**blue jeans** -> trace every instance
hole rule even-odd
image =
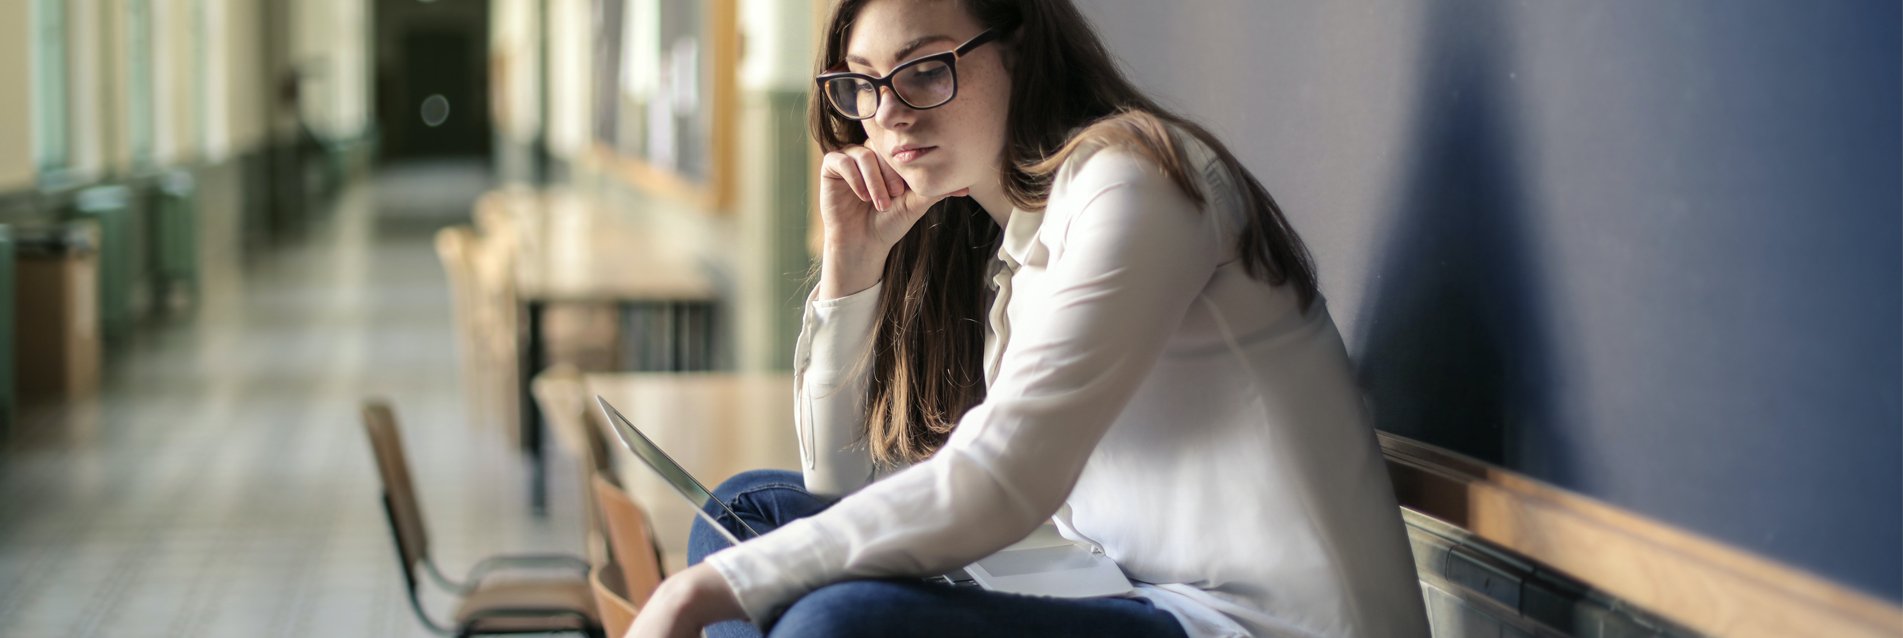
[[[1124,598],[1069,599],[1027,596],[936,584],[913,578],[843,581],[822,587],[795,601],[768,629],[774,637],[931,636],[1186,636],[1175,617],[1142,599]],[[714,490],[714,494],[731,507],[738,516],[763,535],[791,521],[823,511],[833,503],[806,491],[799,473],[776,470],[754,470],[737,475]],[[729,544],[702,519],[696,517],[689,538],[689,562],[694,564]],[[744,621],[729,621],[707,627],[707,637],[761,636],[756,627]],[[743,541],[747,535],[724,516],[709,510]]]

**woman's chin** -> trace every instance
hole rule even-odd
[[[944,171],[920,166],[907,166],[896,170],[904,180],[908,188],[930,199],[966,195],[969,191],[969,182],[962,184]]]
[[[950,196],[961,195],[968,191],[968,187],[958,186],[939,180],[935,180],[925,175],[906,175],[908,185],[919,193],[931,199],[936,199]]]

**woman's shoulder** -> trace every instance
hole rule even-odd
[[[1053,202],[1097,192],[1116,185],[1155,186],[1170,186],[1163,166],[1152,157],[1130,148],[1111,146],[1081,152],[1067,159],[1062,170],[1056,175],[1052,192]]]
[[[1144,188],[1174,188],[1200,204],[1208,190],[1214,164],[1214,154],[1198,136],[1174,122],[1140,111],[1131,111],[1104,118],[1073,132],[1065,148],[1066,154],[1054,175],[1052,201],[1092,195],[1114,185],[1126,185]]]

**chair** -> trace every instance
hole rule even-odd
[[[506,235],[473,235],[468,246],[468,260],[473,303],[474,324],[478,327],[477,352],[487,389],[482,396],[486,400],[487,424],[497,428],[511,446],[520,446],[519,401],[529,399],[519,395],[520,356],[518,339],[519,321],[514,266],[516,255],[514,241]]]
[[[392,408],[384,401],[369,401],[363,408],[364,426],[373,449],[383,487],[382,497],[412,609],[422,623],[434,633],[462,636],[531,633],[571,632],[589,636],[603,636],[591,590],[585,580],[588,563],[576,557],[563,555],[525,555],[497,556],[478,562],[461,582],[446,577],[430,558],[428,538]],[[432,620],[422,606],[419,567],[442,589],[461,597],[449,628]],[[576,574],[571,578],[534,580],[490,579],[491,575],[511,568],[570,569]]]
[[[624,636],[630,627],[639,609],[627,599],[623,575],[618,565],[608,562],[596,566],[590,573],[589,579],[597,607],[600,611],[603,626],[611,636]]]
[[[599,425],[597,409],[587,395],[582,371],[569,363],[557,363],[536,376],[531,384],[533,395],[545,415],[549,429],[558,443],[577,457],[578,483],[584,491],[584,501],[581,509],[584,515],[585,545],[589,562],[597,564],[610,559],[607,543],[608,531],[600,509],[593,482],[595,476],[615,476],[605,432]]]
[[[485,336],[488,332],[480,306],[481,302],[476,285],[473,258],[479,240],[468,226],[451,226],[438,230],[434,239],[436,251],[444,269],[451,293],[453,323],[456,334],[469,418],[473,420],[487,420],[495,417],[494,411],[489,407],[492,364],[488,361]]]
[[[660,550],[647,515],[621,488],[598,475],[594,480],[594,490],[603,514],[607,521],[610,544],[615,563],[623,576],[627,599],[638,608],[647,602],[663,579],[662,560]]]

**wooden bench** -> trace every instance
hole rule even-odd
[[[1903,609],[1817,576],[1469,458],[1399,436],[1378,434],[1406,520],[1436,635],[1678,636],[1682,635],[1879,637],[1903,635]]]

